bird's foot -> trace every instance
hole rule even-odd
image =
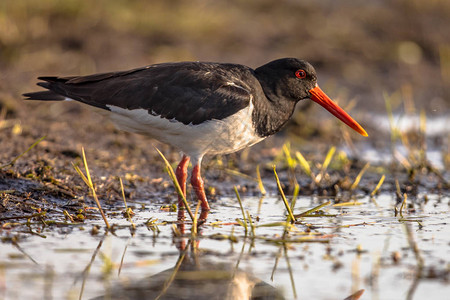
[[[209,213],[209,209],[207,210],[203,210],[202,208],[202,210],[199,217],[198,221],[198,225],[201,225],[205,223]]]

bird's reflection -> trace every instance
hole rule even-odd
[[[106,294],[94,299],[210,299],[285,299],[279,290],[246,272],[237,269],[235,263],[220,263],[209,257],[199,249],[199,242],[194,235],[185,238],[185,225],[182,221],[177,226],[178,231],[174,239],[179,252],[179,257],[174,267],[138,281],[118,288],[114,288]]]

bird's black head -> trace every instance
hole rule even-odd
[[[280,98],[284,98],[295,102],[310,97],[309,91],[315,87],[317,83],[316,73],[314,67],[306,61],[293,58],[284,58],[282,59],[274,60],[256,69],[255,73],[261,84],[268,98],[273,98],[273,96]]]
[[[316,102],[353,129],[366,137],[368,135],[363,128],[341,108],[326,95],[318,86],[317,81],[316,73],[312,65],[305,61],[293,58],[283,58],[268,63],[256,69],[255,74],[259,81],[264,91],[265,95],[271,102],[275,103],[279,106],[288,106],[287,103],[297,102],[303,99],[310,99]]]

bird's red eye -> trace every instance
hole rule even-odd
[[[300,69],[295,72],[296,77],[302,79],[306,77],[306,72],[302,69]]]

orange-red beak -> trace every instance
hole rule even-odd
[[[311,95],[310,99],[319,104],[326,109],[336,117],[353,129],[359,133],[364,136],[369,136],[366,132],[356,121],[334,102],[320,89],[317,84],[316,87],[308,91]]]

